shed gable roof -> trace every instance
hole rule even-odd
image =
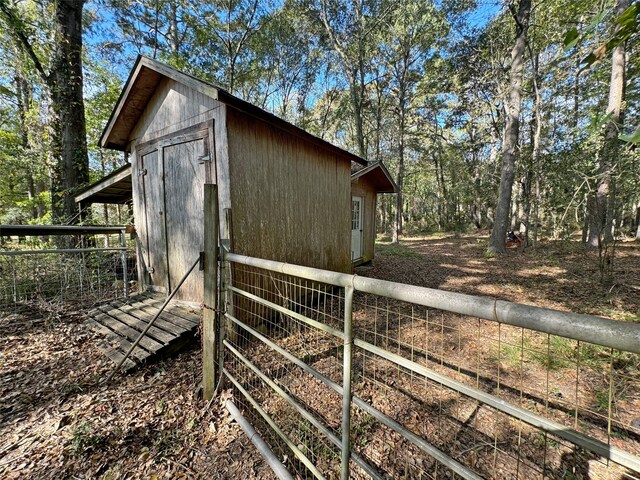
[[[382,162],[378,161],[364,168],[354,169],[352,167],[351,181],[356,182],[360,179],[367,179],[373,187],[377,193],[398,193],[398,188],[387,169]]]
[[[144,56],[139,55],[99,141],[100,147],[124,151],[127,146],[131,132],[139,120],[156,89],[163,78],[170,78],[246,114],[266,122],[302,139],[315,144],[336,154],[348,160],[363,165],[368,164],[364,159],[330,143],[266,111],[227,92],[219,87],[168,66],[162,63]]]

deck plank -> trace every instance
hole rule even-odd
[[[190,330],[196,326],[200,325],[200,321],[186,320],[179,316],[174,313],[173,308],[168,308],[162,312],[161,316],[166,319],[166,320],[187,330]],[[158,310],[158,308],[142,303],[138,308],[138,310],[148,315],[155,315]]]
[[[147,327],[148,323],[141,320],[130,314],[115,308],[102,308],[101,311],[105,314],[123,323],[136,330],[140,333]],[[171,342],[175,337],[175,335],[160,328],[156,325],[158,321],[148,329],[147,335],[155,340],[164,344]]]
[[[190,320],[186,320],[183,318],[174,314],[172,306],[168,306],[161,314],[160,318],[184,330],[189,330],[193,328],[197,325],[199,325],[199,321],[195,322]],[[125,307],[121,307],[122,310],[127,311],[134,311],[138,318],[151,320],[150,319],[158,312],[159,308],[140,302]]]
[[[135,341],[139,335],[140,332],[120,322],[116,319],[105,314],[99,314],[92,317],[94,320],[110,329],[112,331],[128,340]],[[162,348],[163,344],[147,336],[141,338],[140,345],[151,353]]]
[[[132,343],[107,328],[94,320],[90,319],[87,322],[92,329],[106,337],[110,342],[116,344],[118,348],[124,352],[128,351],[132,344]],[[132,355],[139,361],[144,361],[151,355],[148,351],[138,346],[133,350]]]
[[[146,292],[132,296],[125,300],[119,300],[95,308],[88,313],[89,318],[86,322],[87,326],[108,339],[101,349],[102,353],[116,364],[120,362],[133,343],[162,306],[165,296],[154,292]],[[126,360],[122,367],[122,371],[130,371],[139,364],[152,362],[157,358],[175,353],[192,343],[200,323],[200,315],[173,304],[169,304],[133,351],[131,358]]]
[[[101,349],[104,355],[108,357],[113,363],[117,365],[121,362],[124,357],[124,353],[117,349],[112,347],[104,346]],[[121,368],[122,371],[127,372],[132,370],[138,365],[129,358],[127,358],[122,365]]]
[[[119,302],[115,302],[110,305],[117,308],[121,312],[130,315],[147,324],[153,319],[157,310],[150,312],[142,310],[134,304],[122,304]],[[154,323],[153,326],[163,330],[173,335],[180,335],[184,332],[192,328],[191,324],[179,325],[172,321],[164,311]]]
[[[197,313],[189,311],[186,307],[180,306],[173,304],[169,304],[170,310],[174,315],[179,316],[184,319],[195,323],[199,323],[200,315]],[[146,298],[140,301],[154,308],[159,308],[162,304],[164,300],[156,298],[150,297],[152,298]]]

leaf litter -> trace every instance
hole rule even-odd
[[[224,394],[207,411],[199,394],[201,370],[200,348],[195,346],[175,357],[144,367],[130,375],[118,375],[108,384],[99,383],[114,366],[98,349],[102,339],[83,325],[85,315],[76,313],[43,322],[0,320],[0,477],[7,479],[88,479],[273,478],[271,471],[223,407],[223,402],[230,394]]]

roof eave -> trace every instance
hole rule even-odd
[[[388,183],[388,188],[382,188],[377,190],[378,193],[398,193],[399,190],[397,186],[386,167],[381,161],[379,161],[355,172],[351,176],[352,181],[357,180],[372,173],[378,168]]]
[[[93,203],[122,203],[121,199],[127,200],[132,195],[119,195],[117,198],[118,201],[108,202],[102,202],[103,197],[102,193],[103,191],[120,183],[128,184],[129,188],[119,187],[123,190],[128,189],[130,192],[131,172],[131,164],[127,164],[112,172],[90,185],[75,196],[74,199],[75,203],[86,202],[97,196],[100,197],[100,201],[90,202]]]
[[[220,89],[218,99],[227,105],[237,110],[266,122],[313,143],[323,148],[331,151],[350,161],[354,161],[359,164],[367,166],[368,162],[361,157],[331,143],[271,113],[252,104],[230,94],[224,90]]]
[[[113,150],[126,151],[128,141],[122,141],[113,138],[114,129],[121,119],[122,113],[126,108],[129,98],[136,88],[136,83],[144,67],[156,72],[160,75],[169,78],[186,85],[195,90],[234,108],[264,121],[326,149],[346,159],[352,160],[361,165],[367,165],[367,161],[361,157],[328,142],[285,120],[250,103],[240,99],[222,89],[207,82],[182,72],[150,58],[139,55],[121,93],[119,98],[99,141],[99,146]]]

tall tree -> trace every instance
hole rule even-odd
[[[410,129],[411,113],[415,108],[416,87],[427,69],[427,64],[441,39],[447,31],[446,24],[440,13],[431,2],[423,0],[403,0],[389,16],[388,29],[382,35],[382,54],[390,82],[390,94],[393,104],[393,116],[396,120],[396,137],[397,151],[394,152],[397,157],[397,169],[396,182],[398,189],[396,196],[396,206],[392,241],[397,243],[403,230],[404,199],[403,192],[408,135]]]
[[[615,167],[620,147],[618,138],[622,130],[623,120],[623,105],[625,86],[625,70],[626,60],[625,43],[621,42],[614,49],[612,53],[608,103],[606,112],[608,119],[604,129],[604,138],[599,154],[599,162],[597,186],[590,214],[592,218],[592,228],[589,234],[589,245],[594,246],[606,247],[613,239],[613,227],[615,203],[615,178],[612,173]],[[619,17],[629,6],[629,0],[617,0],[616,10]]]
[[[365,128],[365,120],[368,78],[371,72],[372,38],[381,24],[394,9],[396,5],[392,2],[377,0],[302,0],[302,4],[306,6],[312,18],[318,25],[318,33],[326,37],[328,46],[336,54],[341,71],[349,86],[349,95],[355,130],[355,139],[358,155],[366,159],[368,154]]]
[[[531,7],[531,0],[520,0],[517,9],[515,3],[510,3],[509,7],[516,24],[516,39],[511,53],[510,78],[510,86],[509,95],[505,106],[506,118],[503,140],[502,157],[502,164],[498,200],[496,208],[495,220],[489,241],[489,251],[493,253],[505,253],[505,237],[510,221],[510,210],[513,184],[515,175],[516,153],[518,142],[519,132],[524,60]]]
[[[83,95],[82,48],[82,14],[85,0],[55,0],[53,4],[54,16],[54,50],[49,62],[35,47],[30,24],[25,17],[18,3],[10,0],[0,0],[0,17],[6,25],[17,47],[27,55],[48,91],[50,98],[50,118],[52,129],[52,146],[54,162],[51,173],[52,219],[55,223],[64,223],[70,221],[75,217],[76,207],[74,200],[74,193],[89,180],[89,176]]]

